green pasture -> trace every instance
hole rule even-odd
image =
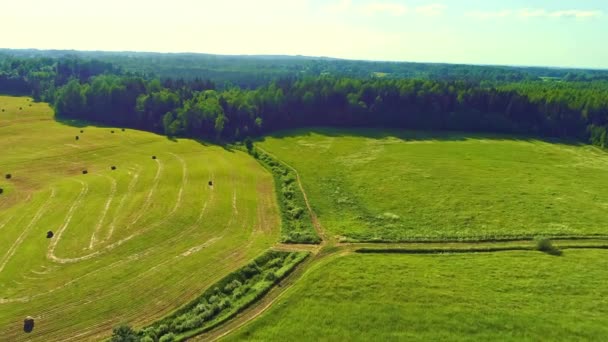
[[[560,237],[608,236],[608,197],[604,196],[608,185],[608,154],[594,147],[568,142],[550,142],[532,138],[458,133],[433,133],[369,129],[351,130],[314,129],[291,131],[265,138],[256,145],[298,170],[312,206],[329,236],[348,241],[466,240],[522,239],[538,236]]]
[[[224,339],[230,341],[496,341],[558,341],[603,340],[608,334],[608,289],[605,285],[608,281],[608,250],[573,250],[567,249],[560,258],[536,251],[522,251],[487,253],[410,255],[402,254],[353,254],[341,257],[332,257],[314,266],[263,315]]]

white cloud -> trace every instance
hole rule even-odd
[[[442,14],[447,7],[446,5],[436,3],[434,4],[427,5],[421,6],[419,6],[415,8],[415,12],[418,14],[428,16],[436,16]]]
[[[529,18],[570,18],[583,19],[603,16],[603,12],[598,10],[567,10],[547,11],[546,9],[538,8],[522,8],[520,9],[508,9],[497,11],[474,11],[465,13],[466,16],[481,19],[490,19],[510,17]]]
[[[602,11],[594,10],[595,11],[575,10],[564,10],[562,11],[557,11],[550,13],[549,12],[549,16],[554,17],[565,17],[582,18],[586,18],[599,17],[603,15]]]
[[[511,16],[514,12],[511,10],[502,10],[498,11],[473,11],[465,13],[465,16],[481,19],[489,19],[507,17]]]
[[[398,3],[382,2],[375,2],[364,5],[362,8],[362,12],[366,14],[387,14],[396,16],[400,16],[406,14],[408,10],[407,6]]]

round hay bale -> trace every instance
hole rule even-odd
[[[29,106],[30,107],[33,105],[30,103]]]
[[[12,175],[10,174],[6,174],[5,177],[7,180],[12,178]]]
[[[116,132],[113,130],[111,130],[111,133],[114,134]]]
[[[0,194],[3,194],[4,190],[3,188],[0,188]]]
[[[2,109],[2,112],[5,112],[5,109]]]
[[[24,320],[24,326],[23,328],[24,332],[29,333],[33,331],[34,327],[34,318],[30,316],[27,316]]]
[[[156,156],[152,156],[153,161],[154,160],[158,158]]]
[[[19,107],[19,110],[22,110],[22,107]]]
[[[125,132],[125,128],[122,128],[122,132]]]
[[[116,166],[111,166],[111,170],[116,170]]]
[[[84,133],[84,130],[80,130],[80,133]]]
[[[77,136],[76,135],[75,140],[79,140],[79,136]]]
[[[213,186],[213,182],[211,181],[209,181],[208,184],[209,186]]]
[[[88,171],[87,170],[83,170],[82,173],[82,174],[86,174],[84,175],[88,174]]]
[[[48,239],[53,238],[54,234],[52,231],[48,231],[46,237]]]

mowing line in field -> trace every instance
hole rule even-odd
[[[155,191],[158,186],[163,169],[163,165],[158,158],[154,160],[157,164],[157,172],[153,181],[153,184],[148,193],[143,207],[139,211],[137,215],[134,219],[129,226],[136,224],[141,218],[150,206],[152,203],[152,197]]]
[[[114,217],[109,227],[109,230],[106,237],[104,238],[102,242],[106,242],[112,237],[116,224],[118,218],[118,214],[121,210],[125,203],[128,195],[132,194],[136,185],[138,181],[141,168],[137,164],[137,168],[130,182],[128,187],[127,192],[123,197],[119,203],[118,207],[116,208]]]
[[[117,181],[112,177],[104,176],[109,179],[111,183],[111,190],[102,212],[101,217],[100,217],[91,237],[88,249],[92,249],[97,242],[97,238],[96,236],[101,228],[104,222],[109,209],[114,198],[115,194],[117,190]]]
[[[175,209],[174,211],[181,206],[184,188],[185,188],[188,182],[188,170],[187,165],[183,158],[173,153],[169,153],[172,155],[177,159],[179,160],[182,166],[182,181],[178,194],[178,199],[176,203]]]
[[[8,223],[10,221],[11,221],[14,216],[14,215],[10,217],[4,222],[0,225],[0,230],[5,227]]]
[[[184,183],[185,177],[182,181],[182,184],[178,193],[178,197],[175,205],[171,212],[162,220],[141,229],[135,232],[129,236],[109,245],[106,246],[102,249],[86,255],[74,258],[59,258],[53,255],[52,257],[54,261],[61,263],[72,263],[86,260],[98,255],[103,251],[109,251],[142,234],[167,222],[175,213],[181,205],[183,195]],[[159,181],[161,172],[163,168],[161,163],[156,159],[159,166],[155,180],[155,184],[147,196],[151,199],[154,190],[157,186]],[[183,175],[187,177],[185,166],[185,162],[182,166],[183,168]],[[141,217],[144,213],[143,208],[139,215]],[[132,224],[128,226],[133,226],[133,222]]]
[[[57,232],[55,236],[52,240],[49,246],[46,257],[57,262],[58,258],[55,257],[54,252],[57,245],[61,239],[63,232],[66,230],[70,223],[76,210],[80,205],[83,199],[88,192],[89,188],[87,183],[81,181],[77,181],[82,185],[81,191],[74,202],[70,208],[62,226]]]
[[[42,216],[47,209],[50,203],[55,196],[55,188],[51,188],[51,194],[47,200],[42,205],[37,212],[28,225],[24,228],[22,232],[18,238],[9,249],[5,255],[1,260],[0,267],[0,272],[2,272],[7,263],[25,238],[27,234],[34,225]]]

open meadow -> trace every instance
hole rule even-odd
[[[405,340],[440,341],[541,341],[603,340],[608,334],[608,290],[605,285],[608,281],[608,250],[573,250],[567,249],[560,258],[536,251],[513,251],[489,253],[408,255],[400,254],[352,254],[340,257],[331,257],[315,265],[262,316],[224,339],[230,341],[399,341]]]
[[[30,98],[1,96],[0,101],[0,250],[0,340],[13,341],[89,340],[108,337],[114,326],[124,322],[139,328],[152,323],[194,299],[215,282],[248,263],[278,241],[280,221],[271,174],[245,153],[186,139],[172,140],[150,133],[112,127],[97,127],[56,122],[49,104],[31,102]],[[23,329],[26,315],[35,318],[34,330],[27,335]]]
[[[605,214],[608,207],[605,191],[608,186],[608,154],[592,146],[563,142],[551,142],[522,137],[441,132],[433,133],[368,129],[319,129],[307,130],[303,129],[274,135],[257,142],[256,146],[298,170],[312,206],[328,235],[343,241],[479,240],[526,239],[537,236],[560,237],[598,237],[608,235],[608,221]]]

